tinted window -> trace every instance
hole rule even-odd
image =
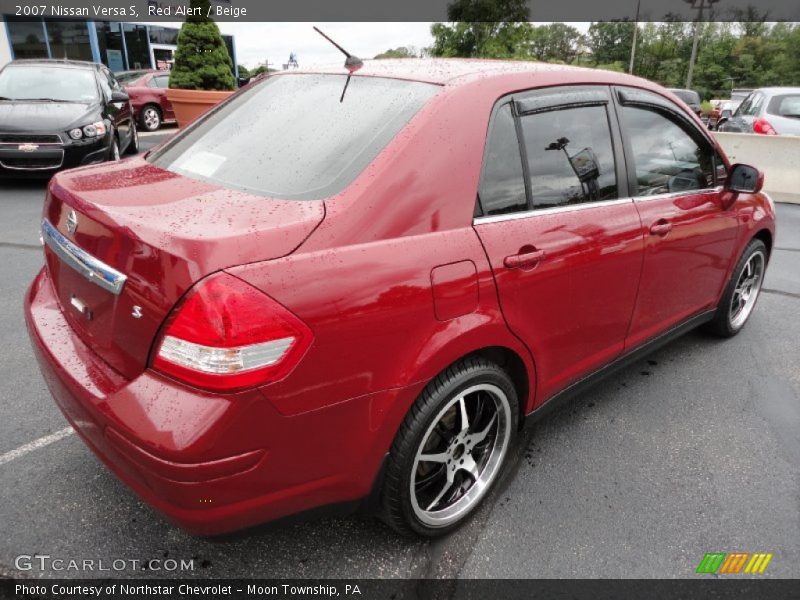
[[[192,178],[205,180],[224,186],[274,197],[292,199],[311,199],[328,197],[341,191],[376,157],[378,153],[440,88],[431,84],[370,77],[352,77],[343,101],[339,101],[347,77],[338,75],[304,75],[273,76],[245,91],[184,135],[178,134],[174,141],[150,159],[159,166]]]
[[[714,185],[713,149],[706,143],[699,143],[682,127],[662,114],[648,109],[626,106],[622,110],[622,120],[632,148],[638,186],[638,195],[642,196],[708,188]]]
[[[787,117],[800,118],[800,92],[793,94],[783,94],[774,96],[771,98],[767,108],[768,113],[775,115]]]
[[[700,105],[700,99],[698,93],[692,90],[672,89],[671,91],[688,105]]]
[[[498,110],[490,128],[479,194],[483,214],[490,215],[526,210],[526,196],[522,164],[513,116],[508,103]]]
[[[35,65],[25,66],[19,66],[12,65],[6,67],[0,74],[0,97],[16,100],[39,100],[46,99],[64,102],[91,102],[97,100],[98,92],[94,71],[89,69],[53,67]]]
[[[16,59],[37,58],[44,58],[48,57],[48,53],[44,35],[44,30],[41,21],[21,21],[9,16],[5,16],[6,24],[10,36],[10,40],[14,55]]]
[[[618,198],[614,158],[607,114],[605,105],[555,110],[521,117],[522,128],[528,164],[533,207],[550,207]]]
[[[49,40],[51,57],[59,59],[64,58],[88,61],[92,61],[93,57],[89,39],[89,30],[86,21],[53,21],[47,20],[46,24]]]

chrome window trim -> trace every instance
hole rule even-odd
[[[119,295],[123,289],[127,276],[102,262],[74,244],[58,231],[48,220],[44,219],[41,226],[43,242],[66,264],[95,284],[115,295]]]
[[[503,214],[477,217],[473,218],[473,225],[492,223],[520,219],[542,215],[548,215],[609,206],[633,203],[634,198],[625,198],[610,200],[605,200],[569,205],[529,210]]]
[[[712,188],[705,188],[697,190],[687,190],[679,192],[675,192],[643,196],[636,196],[634,201],[641,202],[645,202],[653,200],[659,200],[683,197],[683,196],[700,194],[719,193],[723,191],[723,186],[717,186]]]

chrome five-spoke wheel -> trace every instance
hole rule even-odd
[[[410,499],[416,517],[423,523],[432,527],[442,527],[457,521],[480,501],[502,465],[509,445],[511,413],[507,396],[498,386],[490,384],[473,385],[460,393],[442,408],[428,428],[416,453],[410,479]]]
[[[730,306],[730,325],[735,329],[741,328],[751,313],[756,302],[762,284],[766,261],[764,251],[758,250],[749,257],[743,269],[735,286]]]

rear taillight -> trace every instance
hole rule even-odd
[[[313,335],[309,328],[293,314],[266,294],[235,277],[225,273],[220,273],[200,282],[173,311],[161,335],[153,361],[153,366],[156,370],[197,387],[220,391],[231,391],[264,384],[282,379],[297,365],[311,343]]]
[[[768,135],[777,135],[777,132],[775,130],[767,120],[763,118],[757,118],[753,123],[753,129],[754,133]]]

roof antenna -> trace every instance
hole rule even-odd
[[[347,69],[348,73],[344,88],[340,99],[340,103],[343,102],[344,97],[351,78],[352,74],[363,66],[363,61],[358,57],[351,54],[317,27],[313,25],[313,29],[316,31],[333,45],[346,56],[344,67]]]

